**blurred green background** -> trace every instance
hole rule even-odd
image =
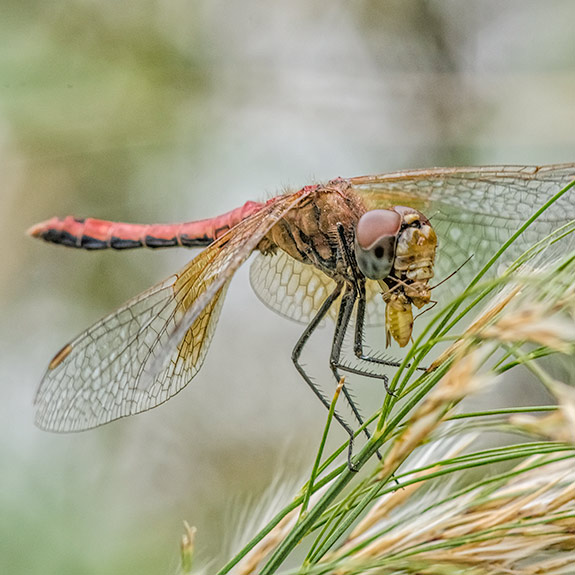
[[[33,427],[32,395],[50,358],[66,341],[127,299],[184,265],[193,255],[188,251],[86,253],[54,248],[24,237],[26,227],[54,215],[74,215],[143,222],[181,221],[211,216],[284,189],[319,180],[425,166],[497,163],[553,163],[575,160],[575,3],[567,1],[353,1],[225,2],[210,0],[144,0],[124,2],[105,0],[2,0],[0,7],[0,339],[0,573],[27,574],[174,573],[178,566],[178,543],[184,518],[198,528],[197,549],[202,561],[225,559],[241,524],[238,510],[248,508],[277,477],[297,479],[312,461],[325,420],[324,410],[298,379],[289,354],[302,328],[267,311],[250,290],[246,266],[232,284],[206,364],[194,383],[173,401],[147,414],[78,435],[50,435]],[[330,331],[322,330],[306,357],[309,367],[328,382],[327,359]],[[357,384],[365,402],[381,398],[381,390]],[[344,439],[334,428],[334,443]]]

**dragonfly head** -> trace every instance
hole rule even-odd
[[[376,280],[384,279],[390,275],[393,265],[397,241],[402,223],[402,219],[399,213],[393,210],[385,209],[370,210],[362,215],[358,222],[355,237],[355,254],[359,268],[365,277]]]

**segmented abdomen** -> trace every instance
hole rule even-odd
[[[260,210],[264,204],[256,202],[248,202],[242,206],[224,214],[213,218],[177,224],[134,224],[102,220],[90,218],[83,219],[70,216],[63,218],[56,217],[36,225],[28,230],[29,234],[49,242],[66,246],[90,250],[109,249],[130,249],[142,247],[155,248],[179,246],[186,247],[205,247],[223,235],[238,223]]]

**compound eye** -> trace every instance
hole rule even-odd
[[[358,220],[355,239],[356,260],[363,275],[370,279],[378,280],[385,279],[391,272],[395,255],[395,250],[397,239],[401,226],[401,217],[396,211],[380,209],[368,211]]]

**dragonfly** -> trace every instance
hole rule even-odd
[[[311,335],[327,316],[335,320],[329,363],[336,382],[344,371],[381,378],[387,387],[387,376],[374,372],[374,366],[398,366],[397,362],[381,355],[370,355],[364,346],[364,330],[366,325],[385,325],[388,345],[406,346],[412,338],[413,311],[430,303],[431,281],[440,283],[459,269],[454,278],[440,286],[442,298],[459,292],[527,218],[575,178],[575,163],[544,166],[500,166],[426,169],[332,180],[287,192],[263,202],[251,202],[217,217],[176,224],[134,224],[71,217],[53,218],[32,227],[28,234],[52,243],[89,250],[174,247],[205,248],[179,272],[132,299],[64,346],[51,360],[35,397],[37,426],[55,432],[81,431],[157,407],[182,390],[197,374],[205,358],[231,278],[239,267],[255,252],[250,274],[251,285],[262,302],[278,313],[306,325],[291,354],[296,370],[327,408],[331,403],[303,368],[300,355]],[[575,193],[571,189],[539,217],[508,251],[510,259],[575,217]],[[344,361],[344,340],[352,324],[354,364]],[[350,436],[350,453],[354,434],[352,426],[336,411],[334,416]],[[343,392],[359,424],[363,420],[345,384]],[[573,246],[573,236],[563,240]]]

